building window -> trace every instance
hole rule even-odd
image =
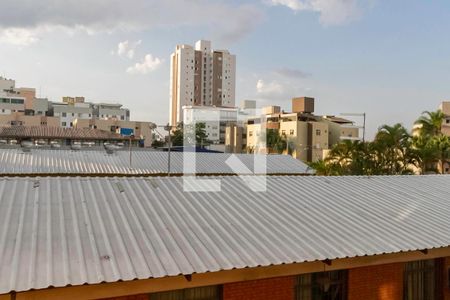
[[[68,115],[64,112],[62,112],[62,117],[66,117]]]
[[[63,122],[61,123],[63,127],[66,127],[67,122],[66,124],[66,122]]]
[[[20,99],[11,99],[11,104],[24,104],[24,100]]]
[[[291,136],[294,135],[294,130],[292,129],[291,128],[290,133]]]
[[[341,270],[339,271],[335,271],[315,273],[306,274],[298,276],[297,279],[295,289],[295,300],[326,300],[330,299],[337,300],[345,300],[347,297],[347,270]]]
[[[320,136],[321,135],[321,131],[322,130],[318,129],[316,131],[316,136]]]
[[[164,292],[150,294],[150,299],[153,300],[220,300],[222,297],[222,290],[221,286],[210,286],[206,287],[193,288],[180,290]]]
[[[252,137],[253,136],[253,132],[251,131],[249,131],[249,137]]]
[[[285,136],[286,134],[286,130],[282,130],[281,133],[281,135]]]
[[[409,262],[405,264],[404,275],[404,300],[408,300],[423,299],[432,300],[437,299],[436,294],[438,291],[437,283],[440,282],[437,270],[438,270],[437,265],[438,260],[425,260]]]

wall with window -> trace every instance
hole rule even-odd
[[[434,259],[355,268],[343,270],[313,273],[299,275],[256,280],[252,280],[205,287],[194,288],[112,299],[119,300],[239,300],[349,300],[434,300],[450,300],[449,276],[450,264],[450,258]]]

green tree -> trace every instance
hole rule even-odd
[[[412,174],[411,165],[414,161],[414,157],[411,151],[411,137],[409,134],[407,129],[398,123],[392,126],[384,125],[380,127],[372,144],[372,147],[376,156],[373,158],[378,166],[381,167],[380,173],[393,175],[404,174]]]
[[[370,175],[374,173],[374,168],[372,160],[371,162],[370,144],[359,141],[344,140],[340,143],[332,147],[325,161],[330,164],[329,168],[338,174],[335,175]]]
[[[266,145],[269,151],[269,153],[273,152],[281,154],[287,147],[287,144],[286,137],[280,135],[278,130],[274,129],[267,129],[266,132]]]
[[[188,137],[192,135],[185,135],[183,130],[187,130],[187,132],[192,132],[193,128],[192,126],[185,126],[181,121],[171,135],[171,142],[173,146],[184,146],[184,140],[188,138]],[[188,142],[196,145],[197,146],[205,146],[211,143],[207,138],[206,127],[205,123],[195,123],[195,143],[189,140]]]
[[[435,150],[437,160],[439,164],[440,173],[443,174],[445,173],[445,164],[449,161],[450,155],[450,139],[448,136],[442,135],[438,135],[440,136],[436,136],[431,139],[431,143]]]
[[[415,164],[420,170],[420,174],[424,175],[431,172],[436,174],[436,158],[438,154],[435,145],[431,144],[431,139],[428,137],[419,135],[414,137],[412,141],[412,150],[414,154],[414,158]]]
[[[441,130],[443,122],[445,118],[445,116],[442,110],[438,110],[434,112],[426,111],[424,111],[420,117],[416,120],[415,124],[420,126],[420,127],[419,131],[420,135],[436,136],[441,134]]]

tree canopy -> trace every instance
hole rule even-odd
[[[318,175],[394,175],[411,174],[417,171],[421,174],[436,173],[444,173],[446,164],[450,161],[450,138],[442,134],[441,127],[446,116],[439,110],[435,112],[424,112],[415,123],[418,127],[416,135],[411,135],[405,127],[400,124],[388,125],[383,125],[379,128],[374,140],[370,142],[353,141],[345,140],[333,146],[326,159],[311,163],[311,167],[316,169]]]

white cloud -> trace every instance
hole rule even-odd
[[[141,63],[137,63],[134,65],[127,68],[126,72],[130,74],[147,74],[157,69],[163,62],[164,61],[154,56],[151,54],[147,54],[144,58],[144,59]]]
[[[129,42],[127,39],[126,41],[120,42],[117,47],[117,52],[116,50],[117,55],[122,57],[124,56],[130,59],[134,58],[135,53],[136,49],[142,42],[143,41],[139,40],[135,42]]]
[[[40,39],[44,34],[57,28],[64,28],[71,31],[80,32],[85,32],[89,34],[104,33],[110,33],[118,31],[140,31],[152,29],[156,27],[202,27],[210,30],[209,35],[214,39],[229,43],[241,38],[255,27],[262,20],[262,10],[256,6],[249,4],[237,4],[224,0],[218,0],[214,1],[206,0],[187,1],[183,0],[126,0],[67,0],[63,1],[49,0],[32,1],[26,0],[2,0],[2,8],[0,12],[0,31],[14,29],[27,30],[33,33],[32,40]],[[7,39],[3,38],[3,42],[15,42],[13,38]]]
[[[285,89],[282,84],[281,84],[277,81],[274,80],[269,82],[265,82],[263,79],[259,79],[256,84],[256,91],[259,96],[264,97],[276,97],[284,94],[285,90]]]
[[[357,18],[360,14],[360,9],[358,5],[358,0],[270,0],[270,5],[281,5],[289,8],[296,12],[305,11],[310,11],[320,13],[319,21],[324,25],[338,25],[350,22]],[[370,2],[372,0],[365,0]]]
[[[19,28],[8,28],[6,29],[0,29],[0,43],[5,43],[17,46],[28,46],[38,41],[39,40],[32,30],[30,30]]]

